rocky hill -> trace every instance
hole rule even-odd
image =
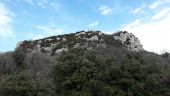
[[[42,39],[29,41],[27,40],[20,42],[17,46],[15,51],[11,52],[7,52],[0,55],[0,96],[66,96],[170,96],[170,53],[167,52],[161,55],[146,51],[143,49],[139,39],[132,34],[125,31],[121,31],[116,33],[110,34],[106,34],[99,31],[82,31],[63,35],[54,36]]]
[[[142,51],[144,50],[141,43],[140,44],[140,40],[131,33],[129,33],[126,31],[121,31],[110,35],[108,34],[103,33],[100,31],[86,31],[88,32],[83,31],[79,31],[79,32],[67,34],[55,36],[49,37],[43,39],[35,40],[26,40],[18,43],[16,47],[16,49],[22,49],[28,52],[36,51],[40,51],[44,53],[55,54],[57,54],[63,51],[66,51],[71,48],[84,47],[85,47],[88,49],[95,49],[111,47],[121,47],[119,46],[125,47],[129,50],[134,51]]]
[[[136,51],[140,51],[144,50],[141,43],[140,44],[140,40],[131,33],[126,32],[128,31],[121,32],[123,31],[115,33],[114,32],[113,36],[115,40],[117,40],[121,41],[122,44],[126,46],[129,50]]]

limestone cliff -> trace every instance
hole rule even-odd
[[[120,31],[122,32],[114,33],[113,36],[115,40],[117,40],[121,41],[123,45],[124,44],[129,50],[136,51],[140,51],[144,50],[142,45],[139,39],[132,34],[133,33],[129,33],[126,31]]]
[[[71,48],[84,47],[85,47],[88,49],[94,49],[112,47],[124,47],[132,51],[143,51],[142,45],[137,37],[136,37],[132,34],[125,31],[123,32],[118,32],[111,35],[106,34],[99,31],[92,31],[84,32],[86,31],[81,31],[79,32],[73,33],[61,35],[44,38],[45,39],[33,40],[27,41],[27,40],[20,42],[17,44],[16,49],[20,49],[24,50],[28,52],[36,51],[40,51],[46,53],[53,54],[57,54],[63,51],[66,51]]]

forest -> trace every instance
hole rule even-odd
[[[27,54],[21,50],[17,50],[13,52],[9,52],[1,54],[0,57],[0,96],[170,96],[170,80],[169,67],[170,55],[166,52],[160,55],[154,53],[148,52],[134,52],[119,48],[115,49],[111,51],[107,52],[103,50],[89,50],[86,48],[73,48],[67,51],[63,51],[60,55],[50,55],[39,52],[34,52]],[[109,52],[111,54],[105,54]]]

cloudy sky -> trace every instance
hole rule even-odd
[[[100,30],[103,32],[111,34],[120,30],[126,30],[132,33],[140,39],[143,46],[146,50],[150,51],[159,52],[163,50],[170,50],[170,0],[0,0],[0,51],[10,51],[14,50],[16,43],[19,41],[41,38],[54,35],[63,34],[74,32],[82,30]]]

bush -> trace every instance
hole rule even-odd
[[[25,65],[24,61],[26,54],[23,50],[19,49],[15,51],[14,51],[13,55],[14,61],[15,66],[16,65],[18,72],[19,72],[26,69],[26,63]]]
[[[53,76],[55,87],[55,91],[58,96],[113,96],[152,96],[163,95],[165,91],[165,89],[169,89],[169,88],[162,79],[163,74],[161,70],[160,66],[157,65],[149,62],[146,63],[146,62],[140,53],[128,53],[126,57],[121,61],[113,57],[111,58],[105,59],[96,52],[87,50],[85,49],[76,49],[72,50],[67,51],[69,52],[65,52],[59,57],[58,61],[59,61],[53,70],[54,76]]]
[[[0,86],[1,86],[0,89],[1,96],[52,96],[53,92],[51,86],[47,83],[37,82],[31,79],[31,78],[27,72],[23,71],[21,72],[17,75],[10,75],[5,78],[2,81],[1,79]]]

